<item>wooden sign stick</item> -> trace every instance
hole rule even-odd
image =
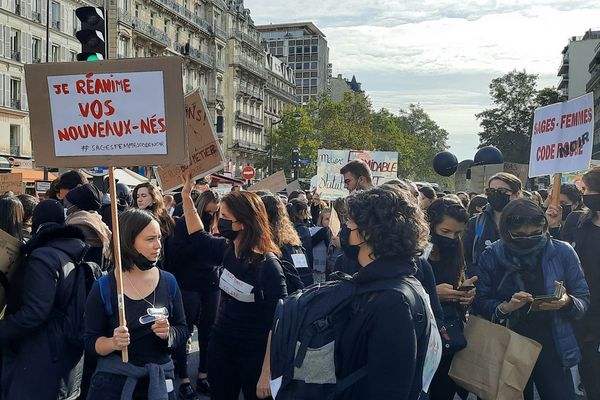
[[[111,207],[113,242],[114,264],[114,269],[118,304],[119,322],[120,326],[126,326],[125,307],[123,289],[123,282],[121,260],[120,245],[119,228],[118,213],[117,198],[116,183],[114,175],[114,167],[109,167],[109,184]],[[128,361],[128,350],[126,346],[122,351],[122,361],[127,364]]]
[[[559,207],[560,205],[560,191],[561,187],[562,175],[561,173],[555,173],[554,176],[552,191],[551,195],[550,204]]]

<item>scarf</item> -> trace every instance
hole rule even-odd
[[[107,225],[102,221],[102,217],[97,212],[81,211],[82,210],[71,213],[64,222],[68,225],[76,225],[82,227],[88,244],[98,248],[100,244],[103,248],[104,256],[108,258],[110,255],[110,244],[111,232]]]

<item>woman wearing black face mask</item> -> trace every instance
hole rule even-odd
[[[501,214],[504,208],[511,201],[522,197],[522,184],[518,177],[511,174],[502,172],[494,175],[490,178],[486,192],[488,203],[484,208],[482,212],[471,218],[465,232],[463,244],[468,276],[477,275],[478,265],[479,258],[485,249],[499,238],[498,226]]]
[[[204,225],[191,199],[192,180],[187,176],[182,191],[183,207],[187,232],[187,251],[201,253],[208,263],[223,266],[219,284],[221,297],[216,320],[211,331],[208,348],[208,377],[212,400],[237,400],[241,390],[247,400],[270,397],[270,382],[269,334],[276,306],[287,294],[285,277],[279,260],[280,250],[273,241],[265,206],[256,194],[248,192],[233,192],[222,198],[218,223],[218,231],[223,238],[212,237],[204,231]]]
[[[471,304],[475,295],[474,283],[478,278],[475,276],[465,280],[464,275],[465,266],[461,240],[461,236],[469,219],[468,214],[462,204],[455,200],[448,198],[442,198],[433,202],[428,209],[427,213],[429,221],[432,246],[428,255],[428,260],[432,267],[436,282],[437,294],[443,309],[444,319],[440,326],[444,347],[443,355],[430,389],[430,400],[452,400],[457,392],[462,395],[467,394],[447,375],[455,352],[461,350],[466,344],[463,333],[466,308]]]
[[[204,253],[197,251],[189,251],[188,240],[189,236],[187,230],[185,218],[180,218],[176,223],[173,235],[168,238],[166,245],[166,266],[176,277],[182,291],[182,296],[188,329],[191,337],[195,325],[198,330],[198,339],[200,351],[196,389],[192,387],[187,369],[187,359],[186,342],[177,348],[174,355],[177,375],[180,380],[179,393],[180,398],[184,400],[192,400],[197,398],[197,392],[203,395],[210,395],[210,386],[207,379],[207,351],[210,333],[216,316],[219,294],[219,265],[209,262]],[[194,201],[195,208],[203,223],[205,230],[209,233],[219,209],[220,201],[219,194],[212,190],[206,190],[198,195]]]
[[[597,265],[600,257],[600,167],[594,167],[583,175],[584,192],[583,197],[583,203],[588,209],[584,212],[573,212],[566,218],[560,230],[560,239],[572,244],[580,259],[589,287],[591,295],[590,307],[583,319],[576,324],[576,333],[582,352],[583,357],[579,367],[579,371],[586,394],[589,399],[600,399],[600,354],[598,350],[600,343],[600,285],[600,270]],[[551,224],[560,225],[561,208],[550,206],[546,214]]]
[[[161,249],[161,230],[157,218],[145,210],[131,209],[119,215],[119,225],[123,274],[123,288],[127,327],[119,326],[118,307],[114,274],[107,275],[95,283],[88,297],[85,312],[85,331],[84,338],[86,349],[89,353],[98,355],[98,365],[91,381],[87,400],[154,399],[175,399],[174,384],[174,368],[169,352],[187,339],[187,330],[180,292],[174,276],[156,267]],[[126,346],[129,354],[129,364],[122,363],[120,352]]]
[[[578,364],[582,357],[573,330],[573,322],[583,316],[589,304],[589,291],[577,255],[571,246],[564,242],[551,239],[548,233],[548,226],[542,209],[530,200],[521,199],[512,202],[504,209],[500,222],[501,239],[492,245],[481,257],[477,290],[473,307],[474,312],[490,320],[506,323],[516,332],[541,343],[542,349],[524,393],[525,400],[533,399],[533,386],[534,382],[541,400],[571,400],[575,397],[570,368]],[[529,308],[535,297],[553,295],[556,288],[561,282],[567,291],[560,299],[540,305],[538,312]]]

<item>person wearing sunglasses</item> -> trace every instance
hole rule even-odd
[[[357,159],[351,161],[340,169],[340,174],[343,175],[344,188],[348,190],[351,193],[357,190],[366,190],[373,187],[371,170],[367,164],[361,160]]]
[[[568,243],[552,239],[548,232],[548,225],[542,207],[527,199],[519,199],[509,203],[503,210],[499,225],[500,240],[491,245],[480,257],[477,291],[473,305],[473,312],[489,320],[505,324],[517,333],[534,340],[542,345],[542,349],[524,393],[524,400],[532,400],[534,383],[542,400],[571,400],[576,398],[570,369],[581,361],[581,352],[575,337],[573,326],[575,320],[583,317],[590,300],[589,290],[577,254]],[[533,304],[535,299],[541,296],[553,296],[561,284],[565,289],[556,300],[539,303],[539,299]]]
[[[505,206],[511,201],[522,197],[522,183],[519,178],[512,174],[501,172],[491,177],[488,182],[488,187],[484,190],[489,204],[483,208],[482,212],[471,218],[466,229],[463,242],[465,258],[467,268],[466,272],[468,276],[477,275],[478,265],[478,261],[484,250],[499,238],[498,226],[501,214]]]

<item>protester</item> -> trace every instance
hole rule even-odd
[[[83,258],[87,249],[80,228],[64,225],[64,207],[56,200],[43,200],[34,210],[32,218],[33,236],[21,250],[23,258],[20,268],[16,269],[12,279],[4,318],[0,320],[0,344],[2,348],[2,399],[54,400],[59,399],[72,399],[78,397],[83,363],[83,346],[72,342],[63,329],[65,318],[64,311],[76,297],[71,295],[76,290],[77,276],[74,264]]]
[[[326,276],[328,272],[327,267],[327,260],[332,238],[332,232],[329,227],[332,210],[331,208],[324,208],[321,212],[318,219],[315,221],[316,225],[315,227],[311,228],[311,242],[313,249],[313,277],[315,282],[322,282],[326,280]]]
[[[204,231],[204,226],[193,204],[191,196],[192,182],[188,176],[182,190],[183,208],[189,237],[186,242],[195,251],[204,254],[207,263],[224,266],[220,281],[221,299],[216,320],[212,330],[208,350],[208,378],[211,388],[211,400],[237,400],[241,389],[245,400],[269,397],[270,393],[270,364],[268,339],[275,308],[278,302],[287,295],[285,279],[281,265],[275,256],[281,254],[273,239],[264,205],[256,194],[248,192],[234,192],[224,197],[221,202],[218,229],[223,238],[214,238]]]
[[[22,242],[24,241],[22,226],[24,218],[24,212],[23,205],[15,195],[2,195],[0,198],[0,229]]]
[[[210,386],[207,379],[207,353],[209,337],[216,315],[219,296],[219,265],[208,263],[206,255],[189,246],[187,242],[189,237],[187,231],[185,218],[180,218],[176,223],[174,234],[167,240],[166,251],[166,268],[175,275],[180,286],[188,330],[190,338],[196,326],[198,330],[198,342],[200,351],[196,387],[197,392],[204,395],[210,395]],[[212,190],[206,190],[198,195],[194,202],[194,206],[202,221],[204,229],[209,233],[215,216],[218,215],[220,200],[218,193]],[[191,385],[187,365],[188,358],[185,341],[175,351],[174,358],[177,375],[180,380],[179,397],[186,400],[197,398],[196,393]]]
[[[136,186],[133,191],[134,207],[141,209],[145,209],[151,212],[158,220],[160,224],[161,232],[163,239],[171,235],[174,227],[174,221],[165,208],[162,195],[157,187],[148,182],[144,182]]]
[[[415,322],[411,316],[411,310],[402,294],[394,290],[387,290],[375,294],[358,295],[352,304],[349,321],[343,329],[336,346],[339,362],[336,378],[342,380],[365,365],[368,371],[368,377],[360,380],[339,395],[339,399],[417,399],[421,391],[423,379],[422,375],[429,334],[416,335]],[[412,275],[417,271],[413,258],[423,251],[427,242],[428,229],[422,212],[408,193],[394,186],[383,186],[359,192],[348,197],[349,219],[347,225],[350,231],[349,245],[358,249],[354,256],[362,267],[353,279],[359,287],[379,281],[390,281]]]
[[[572,247],[564,242],[551,239],[548,233],[548,225],[542,209],[531,200],[519,199],[508,204],[502,212],[499,227],[500,240],[482,254],[479,264],[479,277],[473,311],[487,319],[508,324],[512,330],[541,344],[542,349],[524,393],[525,400],[532,400],[534,383],[542,400],[574,400],[574,389],[570,369],[581,360],[581,354],[573,330],[573,321],[583,316],[589,304],[589,292],[578,257]],[[558,300],[542,303],[538,311],[532,310],[532,302],[539,296],[553,295],[558,284],[564,284],[566,291]]]
[[[468,209],[470,201],[470,197],[469,196],[466,192],[460,191],[455,194],[459,197],[459,198],[462,204],[465,209]]]
[[[119,215],[119,228],[123,274],[123,292],[127,326],[121,326],[119,322],[116,283],[114,272],[94,284],[87,301],[85,327],[85,343],[87,351],[98,355],[98,366],[93,376],[87,400],[145,399],[150,400],[165,399],[174,400],[174,367],[169,355],[170,349],[176,348],[187,339],[187,331],[180,291],[174,277],[169,273],[156,268],[161,251],[161,231],[158,219],[148,211],[132,209]],[[129,363],[121,362],[121,352],[127,346]]]
[[[494,175],[488,180],[488,186],[485,191],[489,205],[485,206],[482,212],[471,219],[468,224],[464,237],[464,249],[465,259],[467,266],[467,276],[477,275],[478,263],[479,258],[485,249],[499,238],[498,223],[503,209],[511,201],[522,197],[522,183],[516,176],[508,173],[501,172]]]
[[[174,209],[175,205],[175,200],[173,196],[173,195],[168,194],[164,196],[164,203],[165,209],[166,209],[169,216],[172,216]]]
[[[308,201],[306,194],[303,190],[293,190],[288,196],[288,202],[292,200],[297,199],[305,202],[309,202]]]
[[[419,190],[419,203],[420,207],[424,210],[428,210],[427,209],[437,197],[435,192],[433,188],[429,186],[422,186]]]
[[[32,234],[31,225],[32,227],[32,221],[33,211],[39,203],[39,199],[35,197],[28,194],[21,194],[17,196],[23,207],[23,221],[21,227],[22,236],[25,241],[30,239]]]
[[[40,201],[44,199],[49,199],[60,200],[58,196],[59,192],[58,186],[61,178],[57,178],[51,182],[50,187],[46,192],[43,199],[40,199]]]
[[[57,198],[62,201],[66,209],[70,205],[64,202],[65,197],[69,191],[77,187],[88,183],[87,178],[80,171],[76,170],[71,170],[62,174],[58,179],[56,186],[57,191],[58,189]]]
[[[488,202],[487,198],[483,195],[477,195],[472,198],[469,203],[468,212],[470,217],[472,217],[482,212],[484,208],[488,203]]]
[[[312,273],[313,271],[313,246],[311,233],[307,223],[308,215],[308,207],[307,203],[299,199],[293,199],[287,203],[287,211],[290,219],[299,236],[306,255],[306,261],[307,261],[310,273],[302,275],[304,285],[307,286],[313,283]]]
[[[430,400],[452,400],[457,392],[463,396],[467,393],[460,388],[448,375],[454,354],[466,346],[466,342],[463,333],[466,311],[474,299],[475,291],[473,284],[477,280],[476,276],[465,280],[465,262],[462,249],[461,236],[469,219],[469,215],[461,202],[446,197],[433,202],[428,209],[427,214],[429,221],[431,240],[433,246],[428,256],[428,260],[432,267],[436,283],[437,293],[444,315],[441,327],[441,335],[445,345],[442,359],[434,378],[430,390]]]
[[[531,200],[541,207],[543,207],[544,203],[544,201],[540,194],[536,191],[533,191],[532,193]]]
[[[598,267],[598,260],[600,260],[600,167],[594,167],[585,173],[582,178],[584,186],[583,202],[588,209],[584,212],[572,212],[566,219],[560,233],[560,239],[572,244],[579,257],[590,289],[591,299],[589,308],[583,319],[576,324],[576,334],[582,353],[582,360],[578,367],[588,399],[600,399],[600,354],[598,350],[600,339],[600,271]],[[564,208],[550,206],[546,214],[550,225],[561,226]]]
[[[81,229],[85,236],[85,241],[90,247],[86,255],[85,260],[94,262],[104,270],[108,267],[106,261],[110,256],[111,231],[103,221],[101,215],[97,212],[101,207],[101,193],[94,184],[86,184],[77,187],[68,192],[65,198],[71,204],[67,210],[66,224],[77,226]]]
[[[310,214],[312,223],[316,225],[319,219],[321,213],[328,205],[320,199],[320,194],[315,191],[312,195],[312,198],[310,204]]]
[[[119,214],[125,211],[131,207],[133,202],[131,191],[127,185],[118,181],[115,186],[116,188],[117,206],[117,210]],[[102,216],[102,221],[106,224],[108,228],[112,231],[112,213],[110,201],[110,197],[107,193],[104,197],[108,197],[103,203],[98,213]]]
[[[373,187],[371,170],[365,162],[357,159],[351,161],[341,168],[339,173],[343,175],[344,183],[344,188],[348,190],[351,193],[357,190],[366,190]]]

